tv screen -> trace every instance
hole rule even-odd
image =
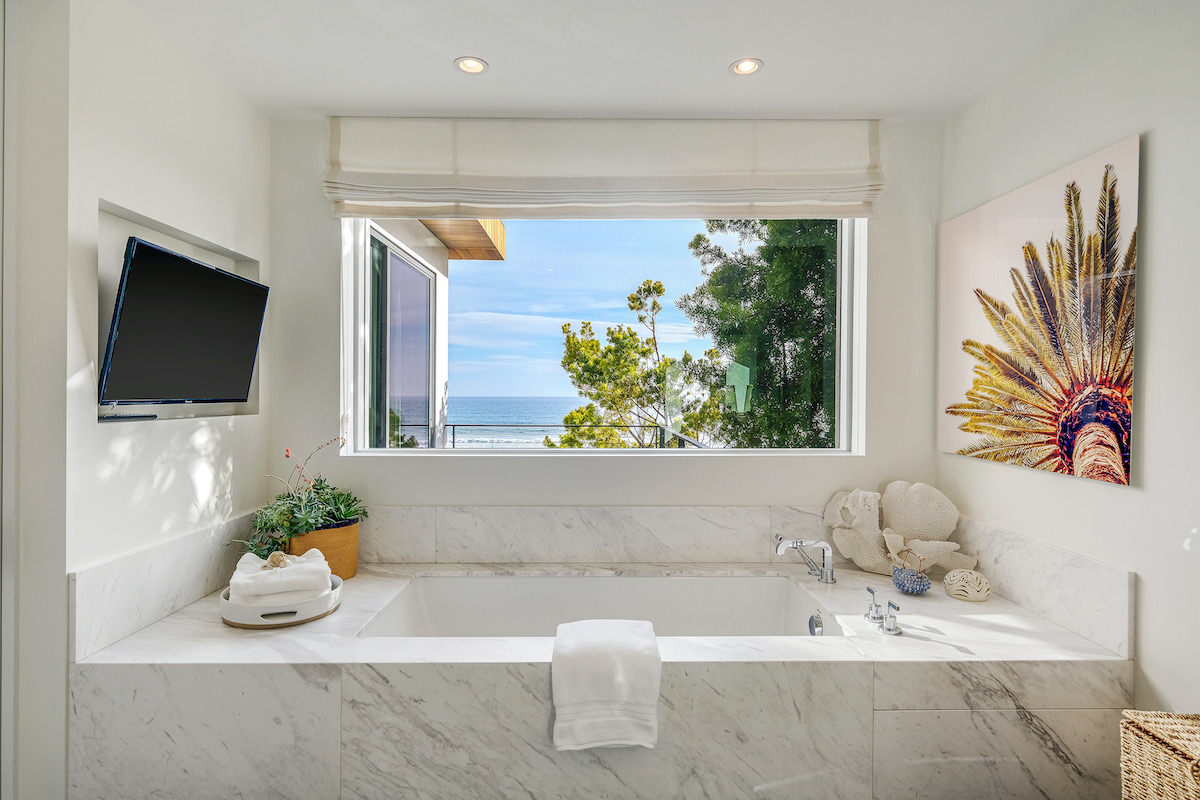
[[[248,398],[268,292],[266,286],[194,260],[135,237],[129,237],[99,384],[99,404],[138,404],[194,402],[245,402]]]

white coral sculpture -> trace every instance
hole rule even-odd
[[[891,575],[891,565],[879,523],[879,507],[881,495],[877,492],[856,489],[850,492],[837,492],[827,505],[824,512],[824,523],[833,529],[833,541],[843,556],[850,559],[863,570],[887,575]]]
[[[960,544],[947,541],[956,528],[959,517],[959,510],[945,495],[935,488],[926,484],[895,481],[886,486],[881,501],[883,526],[882,535],[889,553],[895,563],[902,564],[901,552],[906,550],[925,559],[926,568],[942,565],[947,569],[970,569],[977,565],[977,558],[959,552]]]
[[[924,559],[926,568],[940,565],[950,569],[970,569],[976,565],[978,559],[959,552],[960,544],[947,541],[955,529],[959,515],[957,508],[944,494],[927,484],[896,481],[888,484],[883,494],[858,489],[835,494],[825,508],[824,523],[833,529],[833,539],[840,552],[864,570],[889,576],[893,565],[903,566],[903,555],[911,553]]]

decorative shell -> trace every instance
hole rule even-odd
[[[947,594],[956,599],[973,602],[981,602],[986,600],[990,597],[991,589],[989,581],[979,572],[967,569],[956,569],[947,573],[943,581]]]
[[[267,560],[260,568],[262,570],[284,568],[298,563],[299,559],[278,550],[271,553]]]

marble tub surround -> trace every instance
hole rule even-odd
[[[874,673],[874,708],[881,711],[910,710],[1020,710],[1029,708],[1052,709],[1120,709],[1133,705],[1132,662],[1125,660],[1094,660],[1083,669],[1074,661],[1034,660],[987,661],[986,662],[926,661],[919,662],[899,661],[876,662]]]
[[[755,575],[792,577],[831,613],[825,626],[840,625],[843,637],[659,637],[663,661],[1013,661],[1125,661],[1092,642],[999,596],[979,604],[959,602],[938,591],[916,597],[900,593],[884,577],[849,569],[838,570],[836,585],[819,585],[802,565],[765,563],[499,564],[440,564],[362,565],[359,575],[343,584],[341,608],[331,616],[293,628],[246,632],[221,624],[218,592],[204,598],[89,657],[86,663],[414,663],[459,661],[549,661],[554,637],[532,637],[487,639],[443,637],[396,639],[356,635],[410,579],[418,576],[527,575]],[[877,589],[881,603],[898,602],[904,637],[882,637],[862,616],[868,601],[867,585]]]
[[[955,534],[965,550],[979,558],[976,569],[988,578],[993,591],[1093,641],[1123,657],[1131,657],[1134,598],[1134,573],[1106,563],[1000,528],[962,517]]]
[[[867,798],[871,796],[870,665],[865,663],[664,663],[656,749],[620,748],[556,753],[546,731],[551,718],[549,665],[542,663],[348,666],[343,683],[343,798],[387,798],[498,797],[659,799],[664,798]]]
[[[688,563],[752,574],[766,563],[790,569],[800,561],[794,552],[776,557],[773,536],[830,540],[819,506],[687,507],[484,507],[374,506],[360,533],[360,560],[366,564],[444,564],[485,562],[480,570],[552,568],[556,561],[574,561],[570,568],[629,571],[685,568]],[[240,553],[224,542],[247,533],[253,515],[248,514],[70,574],[72,659],[81,660],[225,585]],[[991,580],[995,592],[1123,657],[1129,655],[1133,573],[962,517],[954,537],[981,560],[979,570]],[[848,561],[837,561],[838,575],[855,573]],[[936,586],[925,598],[944,593]],[[980,605],[992,609],[995,598]],[[347,617],[345,606],[335,617]]]
[[[1119,756],[1119,709],[1021,709],[965,711],[917,710],[874,713],[874,795],[875,800],[927,800],[931,798],[977,798],[993,800],[1016,798],[1049,798],[1053,800],[1116,800],[1120,795]]]
[[[71,797],[220,796],[317,798],[466,797],[796,797],[867,798],[936,797],[957,784],[981,796],[1116,797],[1115,724],[1110,732],[1096,728],[1128,703],[1133,663],[1000,596],[979,604],[963,603],[940,593],[903,597],[878,576],[841,568],[835,585],[820,585],[801,565],[768,563],[409,564],[364,566],[343,588],[343,608],[329,617],[287,630],[243,631],[222,625],[214,593],[73,665],[71,675],[70,763]],[[412,577],[423,575],[786,575],[802,584],[829,613],[824,624],[842,626],[843,637],[663,637],[658,747],[557,753],[551,744],[550,667],[554,638],[365,638],[356,634]],[[245,794],[228,793],[224,775],[196,795],[216,763],[234,758],[226,770],[240,776],[252,764],[307,776],[317,748],[322,775],[272,795],[260,776],[248,776]],[[863,617],[869,584],[901,605],[902,637],[881,637]],[[250,735],[228,744],[228,726],[238,727],[241,712]],[[1015,792],[1000,795],[983,777]]]
[[[224,546],[230,539],[247,537],[254,514],[249,513],[68,574],[70,621],[69,654],[72,660],[84,659],[105,647],[227,585],[241,552],[237,546]]]
[[[93,800],[123,800],[148,797],[184,800],[239,798],[247,799],[337,798],[340,790],[340,757],[341,669],[336,665],[274,664],[267,670],[257,665],[174,665],[136,664],[116,669],[99,665],[74,665],[70,674],[71,728],[68,759],[69,797]]]

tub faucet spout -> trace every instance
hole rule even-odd
[[[836,582],[833,567],[833,553],[831,545],[824,541],[817,540],[785,539],[781,534],[775,534],[776,554],[781,557],[790,549],[795,549],[802,557],[808,566],[810,574],[818,576],[818,582],[830,584]],[[822,551],[822,561],[819,567],[805,551],[805,547],[820,547]]]

